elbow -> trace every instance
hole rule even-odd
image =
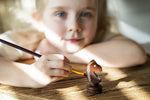
[[[141,65],[146,63],[148,59],[148,57],[144,49],[137,45],[135,46],[131,46],[136,48],[133,49],[134,52],[130,53],[132,54],[132,57],[130,56],[132,59],[132,61],[130,58],[130,62],[131,60],[133,65],[131,66],[134,66]]]
[[[131,55],[129,59],[128,57],[128,61],[127,59],[124,63],[117,67],[118,68],[127,68],[136,66],[141,65],[146,63],[148,59],[148,57],[146,53],[142,51],[143,52],[140,52],[136,53],[138,52],[134,53],[132,56]]]
[[[135,56],[131,59],[135,59],[130,61],[134,61],[132,63],[133,65],[131,66],[135,66],[145,64],[147,62],[148,58],[147,54],[143,51],[143,50],[135,54]]]
[[[140,54],[139,55],[137,58],[137,63],[140,65],[146,63],[148,58],[146,53],[144,52]]]

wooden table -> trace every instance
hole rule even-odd
[[[103,92],[102,94],[92,95],[88,93],[87,92],[86,87],[87,81],[86,77],[81,76],[73,73],[72,72],[71,77],[65,79],[54,83],[49,86],[40,89],[24,88],[20,88],[9,86],[4,85],[0,85],[0,100],[150,100],[150,58],[147,63],[143,65],[131,68],[122,69],[110,68],[103,68],[103,72],[101,75],[102,80],[101,84],[103,87]],[[74,68],[79,70],[83,72],[86,70],[86,65],[78,64],[72,64]],[[30,63],[33,61],[31,60],[27,60],[29,61],[24,61],[24,63]]]

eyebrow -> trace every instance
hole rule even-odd
[[[52,7],[52,9],[64,9],[65,7],[60,6],[58,7]]]
[[[83,10],[87,9],[88,10],[96,11],[96,8],[92,7],[87,7],[83,8]]]
[[[96,8],[92,7],[84,7],[86,8],[82,8],[82,10],[87,10],[96,11]],[[59,7],[53,7],[50,9],[66,9],[68,8],[61,6],[57,6]]]

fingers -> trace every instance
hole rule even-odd
[[[71,68],[70,62],[65,56],[58,54],[48,54],[50,55],[42,56],[42,58],[41,62],[44,62],[43,65],[44,63],[44,66],[51,68],[62,69],[68,71],[72,71],[72,66]]]
[[[68,63],[70,63],[70,62],[65,56],[58,54],[49,54],[47,55],[43,55],[42,58],[45,59],[50,60],[48,61],[53,61],[62,60]]]
[[[51,76],[58,76],[69,77],[72,70],[72,68],[70,64],[62,61],[50,61],[46,64],[49,64],[47,65],[49,68],[48,75]]]
[[[54,69],[62,69],[70,72],[71,70],[72,72],[72,68],[70,64],[63,61],[48,61],[47,64],[48,67],[49,65],[49,68]]]
[[[50,69],[52,70],[48,72],[49,77],[50,76],[63,77],[69,77],[70,76],[70,72],[64,70],[58,69]]]
[[[68,77],[70,74],[72,70],[72,66],[71,66],[69,61],[65,56],[57,54],[47,54],[49,55],[44,55],[37,61],[36,66],[39,70],[49,76],[65,77]]]
[[[51,83],[55,82],[56,81],[62,80],[64,77],[55,77],[51,76],[50,79],[51,77]]]

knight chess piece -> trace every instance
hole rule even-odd
[[[87,77],[88,81],[87,86],[87,91],[92,94],[97,94],[102,93],[102,86],[100,85],[101,79],[96,73],[97,72],[102,72],[102,67],[95,62],[97,61],[92,60],[92,62],[91,60],[87,66]]]

